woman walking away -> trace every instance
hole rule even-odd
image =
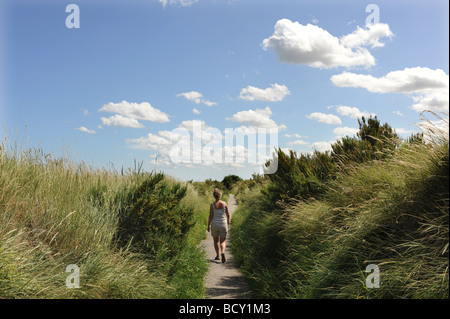
[[[213,238],[216,255],[215,260],[220,260],[219,253],[219,242],[220,240],[221,255],[221,259],[222,263],[225,263],[226,236],[230,222],[230,216],[226,202],[220,200],[222,195],[221,191],[217,188],[215,188],[213,194],[215,201],[211,204],[210,209],[210,213],[208,225],[208,232],[212,231],[210,232]]]

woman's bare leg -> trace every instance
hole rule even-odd
[[[222,255],[221,257],[222,263],[225,263],[226,261],[225,253],[226,245],[226,238],[224,237],[225,238],[220,238],[220,243],[222,251]]]
[[[213,237],[214,242],[214,246],[216,253],[216,257],[219,257],[219,237]]]
[[[226,238],[220,238],[220,244],[222,253],[225,253],[226,245]]]

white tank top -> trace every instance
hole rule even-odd
[[[217,209],[214,204],[215,203],[212,203],[213,211],[213,218],[212,222],[217,223],[227,223],[226,214],[226,210],[225,206],[221,209]]]

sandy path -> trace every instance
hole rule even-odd
[[[242,274],[238,269],[230,248],[231,244],[231,240],[230,236],[231,230],[231,226],[227,235],[227,245],[225,254],[227,259],[225,264],[223,262],[214,260],[216,254],[213,245],[213,240],[210,233],[207,233],[207,238],[200,243],[200,246],[205,250],[207,258],[210,264],[204,283],[206,291],[206,299],[228,299],[251,298],[249,289]],[[228,204],[230,214],[232,219],[233,213],[237,207],[236,201],[233,195],[230,194]]]

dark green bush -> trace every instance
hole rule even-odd
[[[311,155],[306,155],[302,154],[298,157],[296,153],[291,150],[289,155],[286,154],[279,148],[277,153],[278,169],[274,174],[267,175],[270,181],[267,186],[262,188],[262,197],[265,203],[265,207],[267,211],[272,211],[287,203],[291,200],[297,198],[309,198],[319,196],[325,192],[324,183],[328,178],[332,177],[337,168],[329,153],[324,153],[316,151]]]
[[[366,119],[364,117],[358,119],[359,129],[355,137],[351,137],[347,136],[342,138],[332,145],[332,150],[331,154],[334,161],[338,163],[343,168],[347,164],[353,162],[359,163],[386,158],[394,149],[398,147],[400,141],[396,133],[388,123],[381,124],[377,117]]]
[[[221,183],[229,190],[238,182],[242,180],[239,176],[235,175],[229,175],[225,176]]]
[[[361,128],[356,137],[345,137],[332,146],[333,152],[298,156],[292,151],[288,154],[277,150],[278,169],[275,174],[266,175],[267,183],[246,193],[241,190],[240,207],[233,220],[234,233],[233,246],[236,259],[249,279],[257,296],[265,298],[448,298],[448,250],[449,166],[448,133],[434,128],[435,134],[427,134],[428,140],[419,133],[405,141],[400,140],[388,124],[381,125],[377,118],[367,120],[363,118],[359,123]],[[372,262],[381,268],[381,288],[369,290],[365,285],[365,267]]]
[[[121,245],[130,245],[131,248],[152,256],[163,253],[167,254],[169,257],[177,254],[181,248],[186,235],[188,231],[194,224],[194,213],[192,209],[180,206],[181,199],[186,195],[187,187],[182,187],[180,183],[174,183],[171,186],[162,173],[149,175],[137,188],[129,192],[127,205],[122,208],[119,218],[118,235],[118,240]]]

